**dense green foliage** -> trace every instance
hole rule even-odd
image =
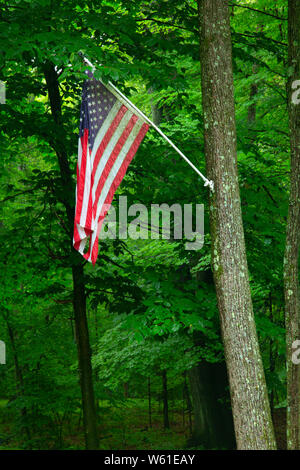
[[[113,80],[149,116],[153,107],[161,111],[161,128],[205,174],[199,55],[198,24],[195,0],[111,1],[87,2],[83,0],[0,1],[0,79],[6,83],[6,103],[0,105],[1,126],[0,139],[0,277],[0,338],[7,344],[7,363],[0,368],[0,423],[0,432],[4,447],[39,448],[83,448],[80,393],[78,381],[72,298],[71,263],[81,262],[79,255],[70,253],[70,233],[63,202],[74,204],[78,121],[81,89],[84,78],[84,67],[77,53],[81,50],[98,66],[95,77]],[[177,411],[188,406],[182,399],[188,371],[201,360],[211,363],[224,361],[216,301],[210,270],[210,241],[207,214],[207,191],[198,177],[154,131],[150,129],[116,194],[128,196],[128,204],[139,202],[149,207],[153,203],[205,203],[205,245],[200,251],[186,251],[181,240],[102,240],[96,267],[86,264],[84,269],[94,380],[100,436],[115,435],[114,440],[104,439],[102,446],[127,446],[115,436],[126,431],[118,422],[109,426],[112,408],[122,417],[130,400],[141,400],[132,409],[147,408],[147,381],[150,376],[155,410],[162,396],[162,372],[167,371],[170,396],[173,401],[174,421],[181,419]],[[252,292],[258,332],[272,407],[285,407],[285,357],[282,265],[289,186],[289,147],[286,99],[287,21],[287,1],[245,0],[242,6],[230,6],[231,12],[238,142],[238,160],[244,224]],[[63,123],[59,127],[52,120],[43,69],[48,60],[55,65],[59,78]],[[59,137],[64,140],[73,177],[74,188],[67,192],[60,174],[56,153]],[[189,432],[186,418],[184,440],[165,443],[166,448],[185,445]],[[137,448],[151,447],[151,432],[147,442],[130,443]],[[141,426],[148,426],[147,415]],[[5,437],[12,440],[5,445]]]

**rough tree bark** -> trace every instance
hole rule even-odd
[[[242,219],[237,167],[236,134],[233,83],[231,42],[228,1],[222,0],[198,0],[200,28],[202,98],[204,120],[205,153],[208,178],[215,182],[215,192],[210,197],[210,218],[212,249],[212,261],[225,355],[229,380],[237,449],[275,449],[276,446],[264,373],[258,342],[251,298]]]
[[[295,93],[295,82],[300,80],[300,4],[299,0],[289,0],[288,5],[288,76],[287,87],[290,134],[291,163],[290,184],[290,195],[286,234],[286,243],[284,259],[284,284],[285,306],[286,334],[287,360],[287,447],[291,450],[299,450],[300,446],[300,365],[292,363],[293,342],[300,339],[300,300],[298,263],[300,240],[300,92]],[[300,81],[296,86],[300,89]]]
[[[83,415],[86,449],[98,449],[97,424],[92,375],[91,356],[87,319],[86,312],[86,300],[83,267],[82,262],[78,254],[75,254],[72,267],[73,289],[73,306],[78,357],[80,384],[82,399]],[[72,181],[72,177],[68,161],[67,152],[64,144],[65,134],[63,127],[61,104],[61,99],[59,90],[57,73],[52,63],[48,62],[44,65],[44,73],[46,81],[52,116],[56,127],[52,145],[56,152],[58,160],[63,188],[65,196],[63,201],[66,211],[70,233],[70,250],[73,251],[72,242],[72,234],[74,223],[74,207],[70,202],[70,195],[74,193]]]

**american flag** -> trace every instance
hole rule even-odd
[[[76,201],[73,244],[75,249],[79,251],[87,260],[95,264],[98,256],[98,241],[103,221],[111,204],[115,192],[122,180],[132,159],[149,128],[149,126],[142,117],[138,115],[122,97],[112,92],[113,90],[98,80],[92,78],[85,81],[83,87],[80,120],[78,151]]]

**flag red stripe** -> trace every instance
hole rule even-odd
[[[127,125],[115,146],[104,168],[97,187],[95,195],[95,199],[94,203],[93,208],[94,217],[96,217],[98,203],[101,192],[106,181],[112,168],[112,167],[121,151],[133,128],[138,118],[136,115],[133,115],[129,121]]]
[[[148,124],[144,123],[141,128],[138,134],[130,148],[115,178],[110,188],[106,198],[105,203],[107,208],[105,212],[99,218],[97,230],[97,234],[92,250],[91,260],[94,266],[96,262],[98,251],[99,236],[103,222],[108,210],[108,206],[111,204],[114,194],[126,173],[127,169],[135,154],[140,144],[143,139],[149,128]],[[83,256],[88,259],[90,255],[91,245],[88,250],[90,252]]]
[[[127,108],[123,105],[122,105],[105,135],[101,142],[95,157],[91,179],[91,195],[94,183],[94,179],[98,164],[111,138],[115,132],[121,120],[127,111]],[[133,126],[137,119],[137,116],[132,116],[132,117],[126,127],[114,148],[114,149],[105,167],[104,171],[108,174],[121,149],[126,141],[130,132],[131,132]],[[95,199],[91,213],[96,217],[98,200],[99,200],[101,190],[99,188],[99,185],[102,180],[102,174],[96,190]],[[92,241],[92,234],[89,235],[90,242],[88,252],[83,256],[87,259],[89,258],[91,249]],[[110,167],[107,173],[106,167],[109,162],[113,157],[115,152],[115,157]],[[123,136],[124,142],[120,143]],[[104,179],[101,189],[105,181]],[[97,230],[97,226],[93,229]],[[132,124],[133,118],[135,118],[133,122]],[[120,149],[118,146],[119,143]]]
[[[77,228],[77,224],[75,220],[74,221],[74,237],[73,235],[74,241],[74,247],[77,251],[78,250],[80,245],[81,239],[79,235],[78,229]]]
[[[88,206],[87,210],[85,223],[84,225],[85,231],[87,235],[91,232],[92,228],[92,210],[93,206],[92,193],[92,185],[90,185],[89,188],[89,197]],[[88,151],[91,153],[90,149],[88,147]],[[88,185],[89,185],[89,181],[85,183]]]
[[[104,108],[111,110],[105,116],[105,120],[103,125],[100,109],[105,100],[99,91],[99,100],[88,101],[89,96],[83,96],[81,123],[85,123],[85,130],[80,124],[80,135],[78,151],[76,200],[73,242],[74,248],[82,253],[85,259],[95,264],[98,254],[99,237],[104,219],[113,199],[114,195],[126,172],[128,167],[149,127],[144,121],[117,99],[113,108]],[[101,121],[103,127],[99,129],[95,139],[94,133],[91,140],[89,134],[91,121],[94,121],[94,131]],[[90,240],[87,253],[83,252],[88,239]],[[98,106],[100,115],[96,113]],[[93,149],[89,148],[92,141]],[[90,114],[95,112],[96,116]]]
[[[102,140],[96,153],[94,160],[92,172],[91,184],[92,188],[94,184],[94,179],[97,168],[97,167],[105,149],[107,146],[125,113],[127,112],[127,108],[123,105],[122,105],[117,114],[113,120],[108,130]]]
[[[75,221],[80,224],[80,220],[82,209],[84,193],[86,168],[87,156],[88,132],[85,128],[84,134],[81,138],[81,142],[82,152],[80,170],[77,164],[77,197],[75,217]]]

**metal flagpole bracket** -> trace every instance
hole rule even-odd
[[[214,183],[212,180],[208,180],[195,166],[166,135],[162,132],[160,128],[153,123],[150,119],[129,100],[113,83],[109,81],[108,84],[105,84],[106,87],[110,88],[120,97],[132,108],[152,127],[170,144],[173,148],[193,169],[204,181],[204,187],[208,186],[211,192],[214,193]],[[84,55],[81,51],[78,54],[86,64],[92,67],[92,73],[95,73],[96,68]]]
[[[213,180],[207,180],[207,182],[206,180],[204,184],[205,188],[207,186],[209,186],[209,190],[210,188],[211,192],[214,192],[214,184]]]

